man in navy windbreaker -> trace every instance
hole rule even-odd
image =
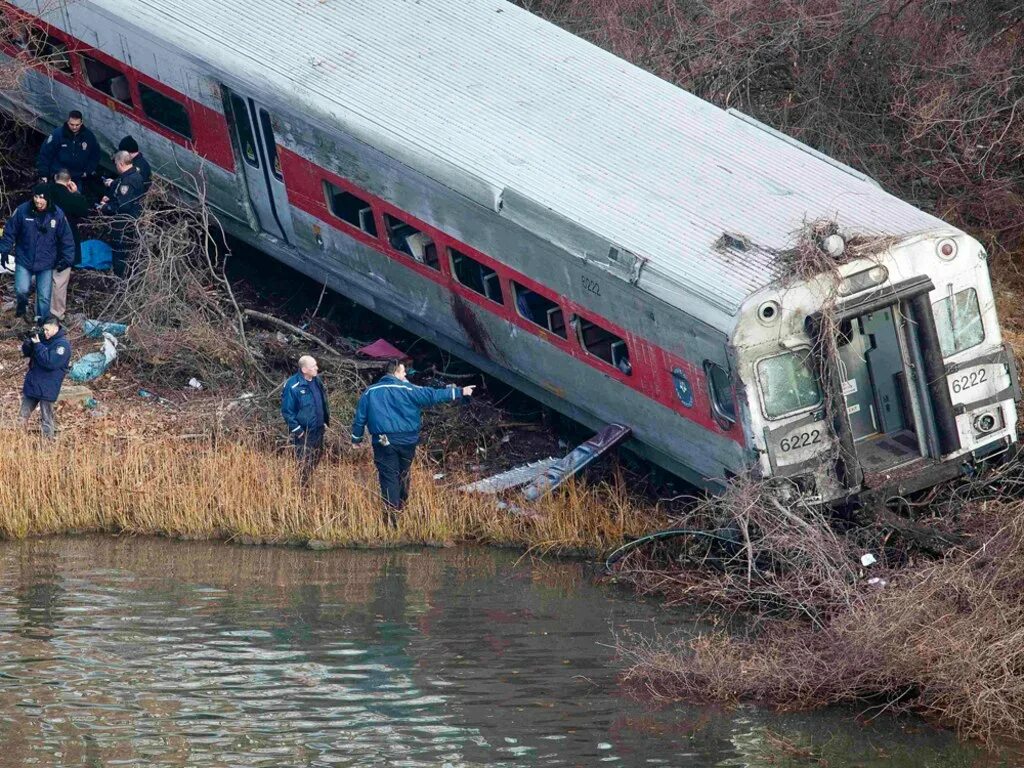
[[[12,250],[15,258],[15,290],[17,302],[16,317],[25,316],[33,279],[36,284],[36,321],[49,316],[54,272],[65,270],[73,264],[75,255],[74,240],[70,225],[63,212],[49,201],[50,191],[48,185],[41,184],[34,187],[32,200],[21,204],[7,222],[0,238],[0,264],[7,268]]]
[[[40,408],[43,435],[51,440],[55,434],[55,424],[53,404],[57,401],[63,381],[70,365],[72,351],[71,346],[58,320],[51,316],[42,323],[42,336],[37,332],[22,344],[22,355],[29,358],[29,366],[24,381],[20,412],[22,423],[26,422],[36,408]]]
[[[401,509],[409,494],[409,475],[419,438],[422,410],[430,406],[453,402],[472,395],[475,386],[438,388],[418,387],[407,381],[405,367],[400,361],[390,361],[382,378],[363,393],[357,405],[351,436],[353,445],[361,445],[365,429],[369,429],[383,499],[386,505],[385,522],[393,526],[397,523],[396,510]]]
[[[299,358],[300,371],[289,378],[285,383],[282,395],[281,413],[287,425],[299,464],[302,483],[306,483],[321,458],[325,427],[329,425],[330,419],[329,405],[325,388],[319,375],[317,361],[311,356],[306,355]]]
[[[59,169],[68,169],[75,184],[82,188],[84,179],[95,174],[100,158],[100,150],[98,141],[92,131],[84,125],[82,113],[76,109],[69,113],[67,121],[53,132],[42,146],[37,159],[37,170],[41,179],[51,181]]]

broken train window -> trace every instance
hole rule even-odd
[[[773,419],[821,404],[822,396],[818,382],[807,363],[808,350],[801,353],[788,353],[763,359],[757,363],[757,375],[766,417]]]

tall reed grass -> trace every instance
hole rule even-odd
[[[308,487],[301,486],[291,453],[275,453],[250,445],[222,440],[200,444],[170,436],[153,441],[99,438],[63,439],[52,445],[27,435],[15,435],[0,444],[0,463],[5,469],[0,489],[0,537],[11,538],[73,532],[105,532],[253,542],[350,546],[474,542],[519,546],[545,551],[601,551],[657,525],[652,511],[629,497],[622,482],[596,487],[575,485],[544,501],[527,515],[497,509],[495,498],[462,494],[447,475],[439,485],[425,466],[414,466],[411,497],[396,531],[384,526],[376,476],[369,450],[325,457]]]

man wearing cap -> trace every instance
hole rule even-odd
[[[70,365],[72,351],[71,345],[57,319],[51,316],[43,321],[41,328],[36,330],[31,337],[22,343],[22,356],[29,358],[29,365],[24,381],[20,412],[21,423],[25,423],[38,406],[41,412],[42,434],[50,440],[55,437],[55,423],[53,407],[58,398],[63,381]]]
[[[33,190],[32,199],[20,205],[7,222],[0,238],[0,263],[7,269],[13,252],[15,264],[16,317],[25,317],[33,280],[36,286],[36,321],[48,317],[50,312],[53,272],[68,269],[74,261],[75,252],[72,232],[64,213],[49,201],[49,186],[40,183]]]
[[[84,120],[81,112],[73,109],[69,114],[66,122],[51,133],[40,149],[37,161],[37,171],[42,181],[49,181],[61,169],[67,169],[78,186],[82,186],[85,178],[95,174],[100,158],[99,144],[93,132],[84,125]]]
[[[122,277],[125,273],[128,255],[134,244],[134,222],[142,213],[141,199],[144,195],[144,182],[138,169],[134,167],[129,152],[121,150],[114,154],[114,163],[119,176],[111,186],[110,194],[102,198],[99,207],[101,213],[114,219],[111,226],[112,267],[115,274]]]
[[[127,152],[132,162],[132,164],[139,172],[142,178],[143,182],[144,193],[148,193],[152,183],[152,170],[148,161],[143,155],[136,140],[132,136],[128,135],[120,140],[117,150]],[[113,179],[104,181],[108,187],[113,183]]]

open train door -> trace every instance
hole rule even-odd
[[[242,167],[251,210],[257,220],[259,230],[287,242],[291,233],[291,220],[286,188],[278,156],[272,118],[268,108],[225,87],[229,106],[228,115],[243,162]]]

